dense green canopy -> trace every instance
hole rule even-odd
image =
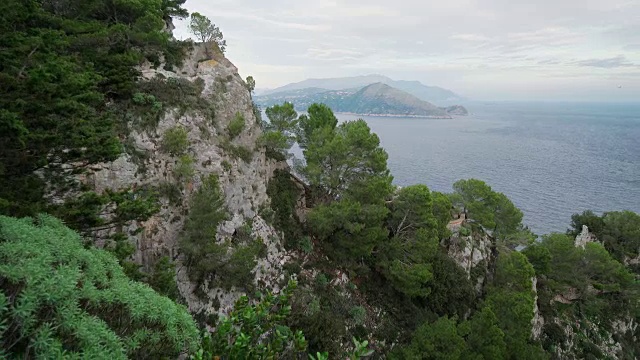
[[[79,235],[66,227],[58,220],[46,215],[40,215],[36,219],[26,218],[19,220],[0,216],[0,340],[0,352],[12,357],[71,358],[114,359],[176,357],[184,351],[195,351],[199,339],[198,331],[187,309],[156,293],[146,285],[131,281],[123,272],[114,256],[103,250],[85,247]]]

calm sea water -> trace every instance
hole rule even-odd
[[[383,146],[389,154],[389,166],[398,185],[422,183],[437,191],[451,192],[454,181],[465,178],[477,178],[485,181],[495,190],[505,193],[524,213],[524,222],[538,234],[567,230],[571,214],[589,209],[599,212],[628,209],[640,213],[640,104],[544,103],[466,103],[471,115],[450,120],[363,117],[379,136]],[[352,120],[358,116],[338,115],[341,120]]]

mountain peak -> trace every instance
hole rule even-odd
[[[318,88],[328,90],[336,90],[359,89],[375,83],[381,83],[397,89],[405,91],[413,95],[422,100],[437,103],[441,105],[452,105],[465,99],[449,90],[433,86],[426,86],[418,81],[394,80],[386,76],[378,74],[370,74],[358,76],[337,78],[309,79],[299,82],[290,84],[268,91],[262,93],[263,95],[280,93],[311,88]]]
[[[324,103],[337,112],[379,116],[400,116],[442,118],[450,118],[446,111],[426,101],[420,99],[413,95],[382,82],[375,82],[359,88],[344,90],[323,90],[311,88],[287,91],[256,97],[255,101],[263,107],[281,103],[287,101],[293,102],[298,110],[303,111],[310,105],[314,103]]]

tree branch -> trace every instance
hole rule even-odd
[[[17,78],[22,78],[25,70],[26,70],[28,63],[28,61],[34,54],[38,49],[40,45],[36,45],[36,46],[29,54],[26,59],[25,63],[18,74]]]

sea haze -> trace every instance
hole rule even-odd
[[[426,184],[434,191],[451,192],[453,183],[458,179],[477,178],[485,181],[495,190],[505,193],[524,213],[524,222],[537,234],[567,230],[571,214],[589,209],[599,212],[625,209],[640,212],[640,104],[550,103],[467,103],[470,116],[444,120],[404,118],[362,117],[379,136],[382,144],[389,154],[389,165],[397,185]],[[337,114],[341,121],[360,118],[356,116]]]

